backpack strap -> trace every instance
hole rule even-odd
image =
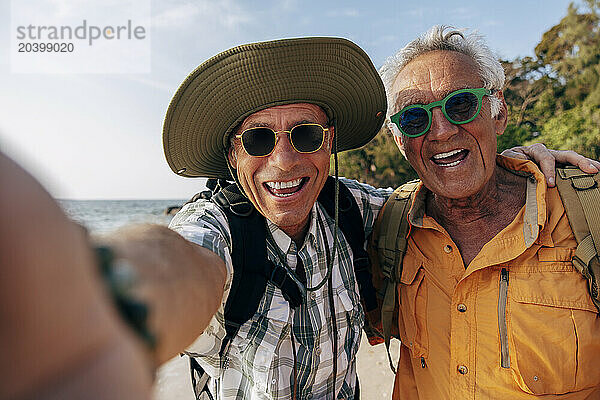
[[[391,340],[394,318],[397,314],[396,301],[397,285],[401,278],[402,272],[402,263],[407,246],[410,227],[408,215],[414,195],[421,181],[416,180],[407,183],[396,189],[384,205],[378,216],[376,224],[377,236],[373,238],[373,244],[377,250],[379,263],[383,277],[383,302],[381,308],[381,320],[384,340],[391,369],[396,373],[389,349]]]
[[[353,263],[355,275],[359,290],[360,298],[364,305],[366,312],[372,311],[378,308],[376,293],[372,280],[370,260],[365,247],[365,237],[363,220],[356,200],[346,185],[339,181],[339,227],[350,246],[353,254]],[[333,218],[335,211],[335,178],[330,176],[327,180],[318,198],[319,203],[323,206],[329,216]]]
[[[597,281],[600,277],[600,263],[598,255],[600,254],[600,172],[593,175],[588,174],[575,167],[557,168],[557,177],[556,184],[571,227],[577,242],[577,247],[572,261],[574,266],[588,280],[588,288],[593,301],[600,314],[600,295]]]

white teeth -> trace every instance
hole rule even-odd
[[[451,163],[443,164],[443,167],[452,167],[457,165],[463,160],[457,160],[459,161],[455,161]]]
[[[433,158],[437,160],[455,155],[464,150],[462,149],[458,149],[449,152],[443,153],[439,153],[433,156]],[[448,165],[455,164],[453,163],[449,164],[446,165]]]
[[[274,181],[266,182],[266,185],[273,189],[283,189],[295,187],[301,184],[302,178],[286,182],[278,181]],[[281,197],[285,197],[289,196],[289,194],[288,195],[284,195]]]

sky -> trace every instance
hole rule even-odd
[[[289,37],[310,36],[340,36],[354,41],[366,51],[377,68],[391,55],[436,23],[474,29],[484,35],[490,47],[503,59],[531,56],[543,33],[558,22],[566,13],[569,2],[564,0],[453,1],[449,0],[409,1],[363,1],[270,0],[262,1],[227,0],[122,0],[117,3],[112,0],[28,0],[27,16],[40,23],[54,24],[66,15],[79,15],[92,23],[97,19],[125,21],[137,10],[148,6],[148,57],[132,57],[139,53],[131,51],[128,57],[144,66],[136,72],[52,73],[48,59],[36,58],[37,73],[26,73],[11,66],[12,45],[17,34],[9,0],[0,0],[0,150],[18,162],[39,180],[54,197],[64,199],[186,199],[203,188],[203,179],[178,177],[169,169],[164,157],[161,138],[163,118],[172,95],[188,74],[205,60],[228,48],[245,43]],[[23,11],[19,0],[13,0],[12,11]],[[3,183],[1,190],[9,190],[10,182]],[[108,72],[108,66],[97,63]]]

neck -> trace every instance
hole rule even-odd
[[[448,198],[434,194],[430,194],[427,199],[427,209],[429,214],[443,226],[449,223],[454,224],[460,224],[471,223],[478,220],[491,218],[495,215],[505,214],[507,205],[506,202],[509,198],[513,198],[521,192],[524,196],[525,191],[515,190],[516,187],[525,182],[524,178],[513,174],[498,166],[482,190],[470,196],[462,198]]]
[[[427,197],[427,211],[448,233],[460,250],[465,266],[469,264],[487,242],[512,222],[525,203],[526,191],[526,178],[513,174],[497,165],[492,176],[483,189],[471,196],[458,199],[445,198],[434,194]]]
[[[279,228],[285,233],[293,240],[299,250],[300,246],[301,247],[304,242],[306,235],[308,231],[309,225],[310,213],[303,223],[297,225],[284,227]]]

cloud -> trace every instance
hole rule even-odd
[[[68,1],[69,0],[50,0],[50,3],[52,3],[54,7],[55,11],[57,17],[66,17],[71,15],[73,11],[73,3]]]
[[[471,8],[463,7],[459,7],[451,9],[450,13],[450,17],[453,18],[461,19],[466,20],[472,20],[476,18],[476,15]]]
[[[407,10],[403,10],[402,13],[403,18],[412,17],[418,17],[420,18],[424,16],[428,10],[425,8],[417,8],[415,9]]]
[[[276,3],[276,6],[280,8],[281,11],[289,11],[297,8],[297,0],[281,0]]]
[[[171,84],[154,79],[145,78],[139,74],[128,74],[125,79],[137,83],[151,87],[156,89],[161,90],[171,95],[172,95],[177,88],[177,84]]]
[[[369,43],[374,46],[378,46],[385,45],[392,43],[396,44],[400,39],[401,38],[397,35],[380,35],[376,37],[371,41]]]
[[[504,24],[497,20],[486,20],[488,21],[484,21],[482,25],[484,26],[491,27],[503,26]]]
[[[238,26],[252,21],[252,17],[248,11],[243,9],[239,4],[232,0],[226,0],[217,2],[208,0],[197,2],[188,2],[172,5],[167,5],[166,9],[158,13],[152,17],[152,21],[153,27],[166,28],[179,28],[192,24],[207,24],[210,26],[219,26],[228,29],[236,28]]]
[[[148,8],[151,0],[38,0],[29,2],[12,2],[12,7],[11,11],[13,17],[23,17],[32,23],[47,24],[70,23],[81,19],[96,20],[100,19],[105,20],[114,20],[119,18],[128,16],[129,14],[136,15],[140,14],[139,10]],[[133,8],[136,12],[127,12]]]
[[[152,27],[173,27],[191,22],[199,12],[199,6],[189,3],[187,4],[182,4],[172,8],[170,8],[152,17]]]
[[[354,18],[359,16],[360,15],[358,10],[351,8],[347,8],[343,9],[340,9],[328,11],[326,14],[326,16],[335,18],[338,17]]]

